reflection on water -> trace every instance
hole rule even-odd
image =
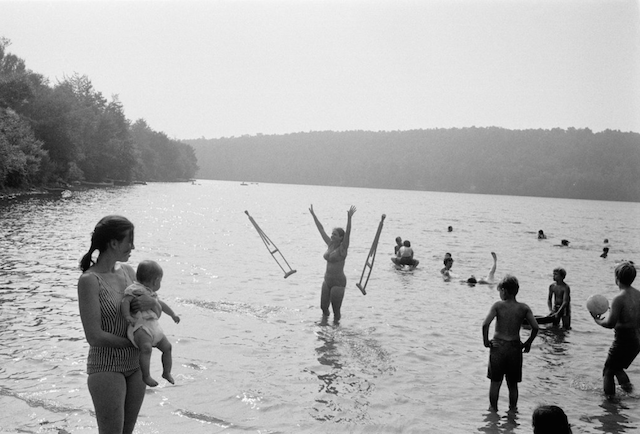
[[[559,404],[567,413],[576,434],[629,433],[639,428],[640,396],[621,392],[617,403],[602,402],[602,368],[613,333],[595,325],[583,305],[590,294],[602,293],[610,299],[617,291],[611,275],[616,260],[640,255],[640,204],[323,187],[260,184],[249,188],[233,183],[202,181],[201,185],[152,183],[147,186],[79,192],[64,198],[35,198],[0,205],[0,405],[3,409],[0,429],[29,433],[56,432],[95,432],[95,422],[85,376],[87,345],[79,319],[77,301],[78,260],[86,251],[93,226],[104,214],[117,213],[129,217],[136,226],[136,248],[130,264],[149,258],[159,260],[166,272],[161,295],[183,318],[180,324],[164,323],[172,342],[177,383],[148,390],[136,431],[140,433],[183,432],[198,434],[251,432],[452,433],[531,433],[530,414],[538,403]],[[480,328],[487,311],[498,296],[494,287],[461,285],[458,280],[484,269],[491,250],[500,257],[496,278],[511,272],[520,279],[519,300],[529,304],[535,313],[545,312],[552,269],[561,264],[568,272],[567,281],[572,287],[572,331],[549,327],[542,330],[525,359],[518,414],[488,413],[487,351],[482,345]],[[353,226],[350,253],[345,269],[349,282],[341,325],[315,322],[323,263],[318,253],[319,238],[307,211],[313,202],[331,223],[342,224],[349,205],[362,203]],[[248,209],[259,215],[298,272],[285,280],[243,212]],[[388,213],[366,297],[355,286],[370,248],[371,225],[378,223],[381,211]],[[411,238],[421,264],[412,272],[396,271],[390,260],[396,235]],[[440,276],[444,251],[453,253],[459,278],[448,284]],[[599,258],[605,236],[613,245],[608,259]],[[569,250],[552,247],[560,238],[572,239]],[[640,381],[638,360],[629,372],[632,381]],[[540,227],[550,240],[536,240]],[[445,232],[451,223],[456,231]]]

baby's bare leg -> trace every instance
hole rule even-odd
[[[171,374],[172,366],[172,345],[165,336],[157,343],[156,347],[162,351],[162,355],[163,371],[162,377],[164,378],[172,384],[175,384],[173,378]]]
[[[134,332],[134,339],[140,351],[140,356],[139,361],[144,383],[145,383],[150,387],[154,387],[159,384],[150,375],[150,360],[153,346],[152,345],[152,337],[142,328],[140,328]]]

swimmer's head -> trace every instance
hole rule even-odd
[[[609,241],[606,237],[604,240],[605,245],[606,244],[610,242]]]
[[[564,238],[561,242],[561,243],[563,246],[567,246],[569,245],[569,241],[565,239]]]
[[[603,252],[607,253],[609,250],[609,248],[608,247],[604,247],[603,250]]]
[[[453,231],[453,227],[452,226],[448,226],[448,232],[452,232]]]
[[[516,277],[512,275],[506,275],[497,286],[497,290],[503,289],[506,293],[514,296],[518,293],[519,289],[519,283]]]
[[[636,275],[636,269],[634,263],[631,261],[624,261],[619,264],[615,269],[615,276],[617,281],[621,284],[627,286],[631,285],[635,279]]]
[[[402,241],[401,237],[397,236],[395,240],[398,245],[402,245]]]
[[[470,284],[475,284],[477,283],[477,279],[473,275],[471,276],[467,279],[467,283]]]
[[[411,247],[411,244],[409,240],[406,240],[403,242],[403,246],[407,247]]]

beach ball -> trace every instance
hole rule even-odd
[[[591,296],[587,299],[586,306],[589,311],[594,315],[600,315],[606,312],[609,308],[609,303],[606,297],[600,294],[596,294]]]

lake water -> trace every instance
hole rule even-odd
[[[28,433],[88,433],[97,431],[86,383],[85,365],[88,348],[81,326],[77,301],[78,260],[88,249],[92,229],[102,216],[115,213],[127,216],[136,226],[132,266],[145,258],[159,261],[165,272],[160,295],[183,319],[178,325],[165,316],[160,321],[173,346],[175,386],[161,380],[158,388],[147,390],[136,433],[531,433],[531,412],[540,403],[563,406],[576,433],[631,433],[640,429],[640,359],[627,372],[639,389],[612,402],[603,397],[601,371],[614,333],[596,325],[584,307],[587,296],[600,292],[610,299],[617,293],[613,273],[617,260],[640,260],[640,203],[631,203],[272,184],[250,184],[200,180],[196,183],[161,183],[72,193],[69,197],[46,196],[14,200],[0,206],[0,431]],[[564,266],[572,290],[573,330],[543,329],[524,360],[518,415],[507,416],[507,387],[502,387],[498,415],[488,412],[487,350],[482,345],[481,324],[491,304],[500,298],[494,286],[469,286],[457,282],[443,282],[439,273],[445,251],[455,258],[453,270],[460,278],[485,275],[491,264],[491,250],[498,254],[497,279],[510,272],[520,278],[519,300],[528,303],[536,314],[547,314],[546,298],[554,267]],[[357,206],[346,268],[348,283],[340,325],[322,324],[319,297],[325,264],[322,255],[326,248],[307,209],[311,203],[326,230],[345,225],[349,205]],[[412,272],[396,271],[390,260],[396,235],[410,240],[421,266]],[[297,272],[286,279],[243,211],[247,210]],[[386,216],[366,296],[356,288],[382,214]],[[160,380],[160,353],[155,349],[151,372]],[[600,258],[605,237],[610,241],[610,257]],[[535,234],[543,228],[549,239],[540,241]],[[561,239],[569,239],[570,248],[557,247]]]

